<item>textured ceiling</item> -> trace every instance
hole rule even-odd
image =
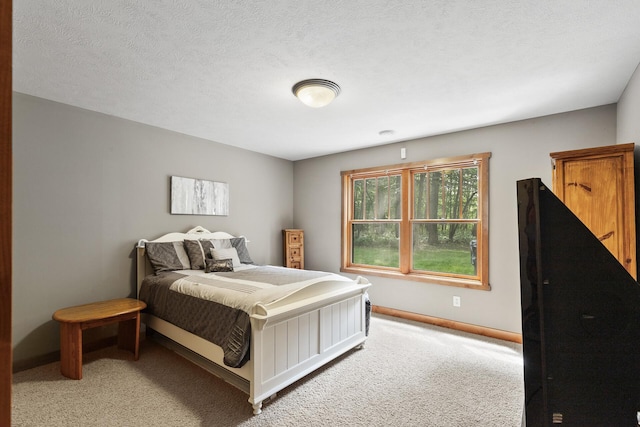
[[[287,159],[294,160],[617,102],[640,59],[640,0],[483,0],[440,0],[204,1],[186,0],[160,1],[14,0],[14,90],[52,100]],[[309,78],[331,79],[340,85],[343,93],[329,106],[318,110],[304,106],[292,95],[291,88],[297,81]],[[392,134],[379,135],[381,130],[394,130]]]

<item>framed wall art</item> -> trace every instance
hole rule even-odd
[[[227,216],[229,213],[229,190],[228,183],[174,176],[171,176],[171,214],[202,215],[216,215]]]

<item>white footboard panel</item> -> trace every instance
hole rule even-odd
[[[254,362],[254,377],[252,382],[249,401],[254,405],[254,412],[259,413],[261,402],[275,393],[347,351],[363,343],[366,338],[365,330],[364,293],[358,293],[327,305],[287,318],[267,323],[262,329],[253,328],[252,354],[251,358]]]

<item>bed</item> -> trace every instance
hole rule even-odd
[[[137,245],[137,277],[138,297],[149,304],[141,319],[148,330],[158,332],[164,344],[245,392],[256,416],[261,413],[263,400],[275,397],[277,392],[350,350],[364,345],[368,331],[369,303],[367,293],[370,283],[362,277],[353,280],[332,273],[303,271],[272,266],[257,266],[251,261],[246,245],[247,239],[224,232],[210,232],[200,226],[183,233],[177,232],[169,233],[150,241],[142,238]],[[197,316],[214,316],[220,314],[225,322]],[[187,313],[191,319],[180,319],[178,312]],[[196,303],[186,309],[182,302]],[[213,324],[213,331],[203,331]],[[170,261],[163,261],[168,252]]]

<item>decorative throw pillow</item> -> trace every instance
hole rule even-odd
[[[215,272],[232,272],[234,271],[232,259],[219,259],[221,260],[208,258],[204,261],[206,265],[205,270],[206,273]]]
[[[226,249],[231,248],[233,247],[231,243],[230,239],[213,239],[209,241],[211,241],[215,249]]]
[[[232,248],[218,249],[211,249],[212,258],[217,260],[228,259],[232,259],[233,267],[238,267],[242,265],[239,259],[238,254],[235,248],[231,247]]]
[[[145,250],[148,258],[156,274],[163,271],[168,271],[190,269],[190,262],[182,241],[176,241],[174,242],[147,242],[145,245]]]
[[[188,255],[192,269],[205,269],[205,258],[207,258],[206,254],[210,254],[210,248],[205,249],[207,241],[193,240],[184,240],[184,246]]]
[[[249,252],[246,246],[246,237],[236,237],[238,238],[224,239],[219,239],[209,240],[212,242],[214,249],[222,249],[235,248],[237,252],[240,262],[246,264],[254,264],[254,263],[249,254]]]
[[[254,263],[249,254],[249,252],[246,246],[246,237],[239,237],[230,239],[232,245],[236,250],[241,263],[246,264],[254,264]]]

